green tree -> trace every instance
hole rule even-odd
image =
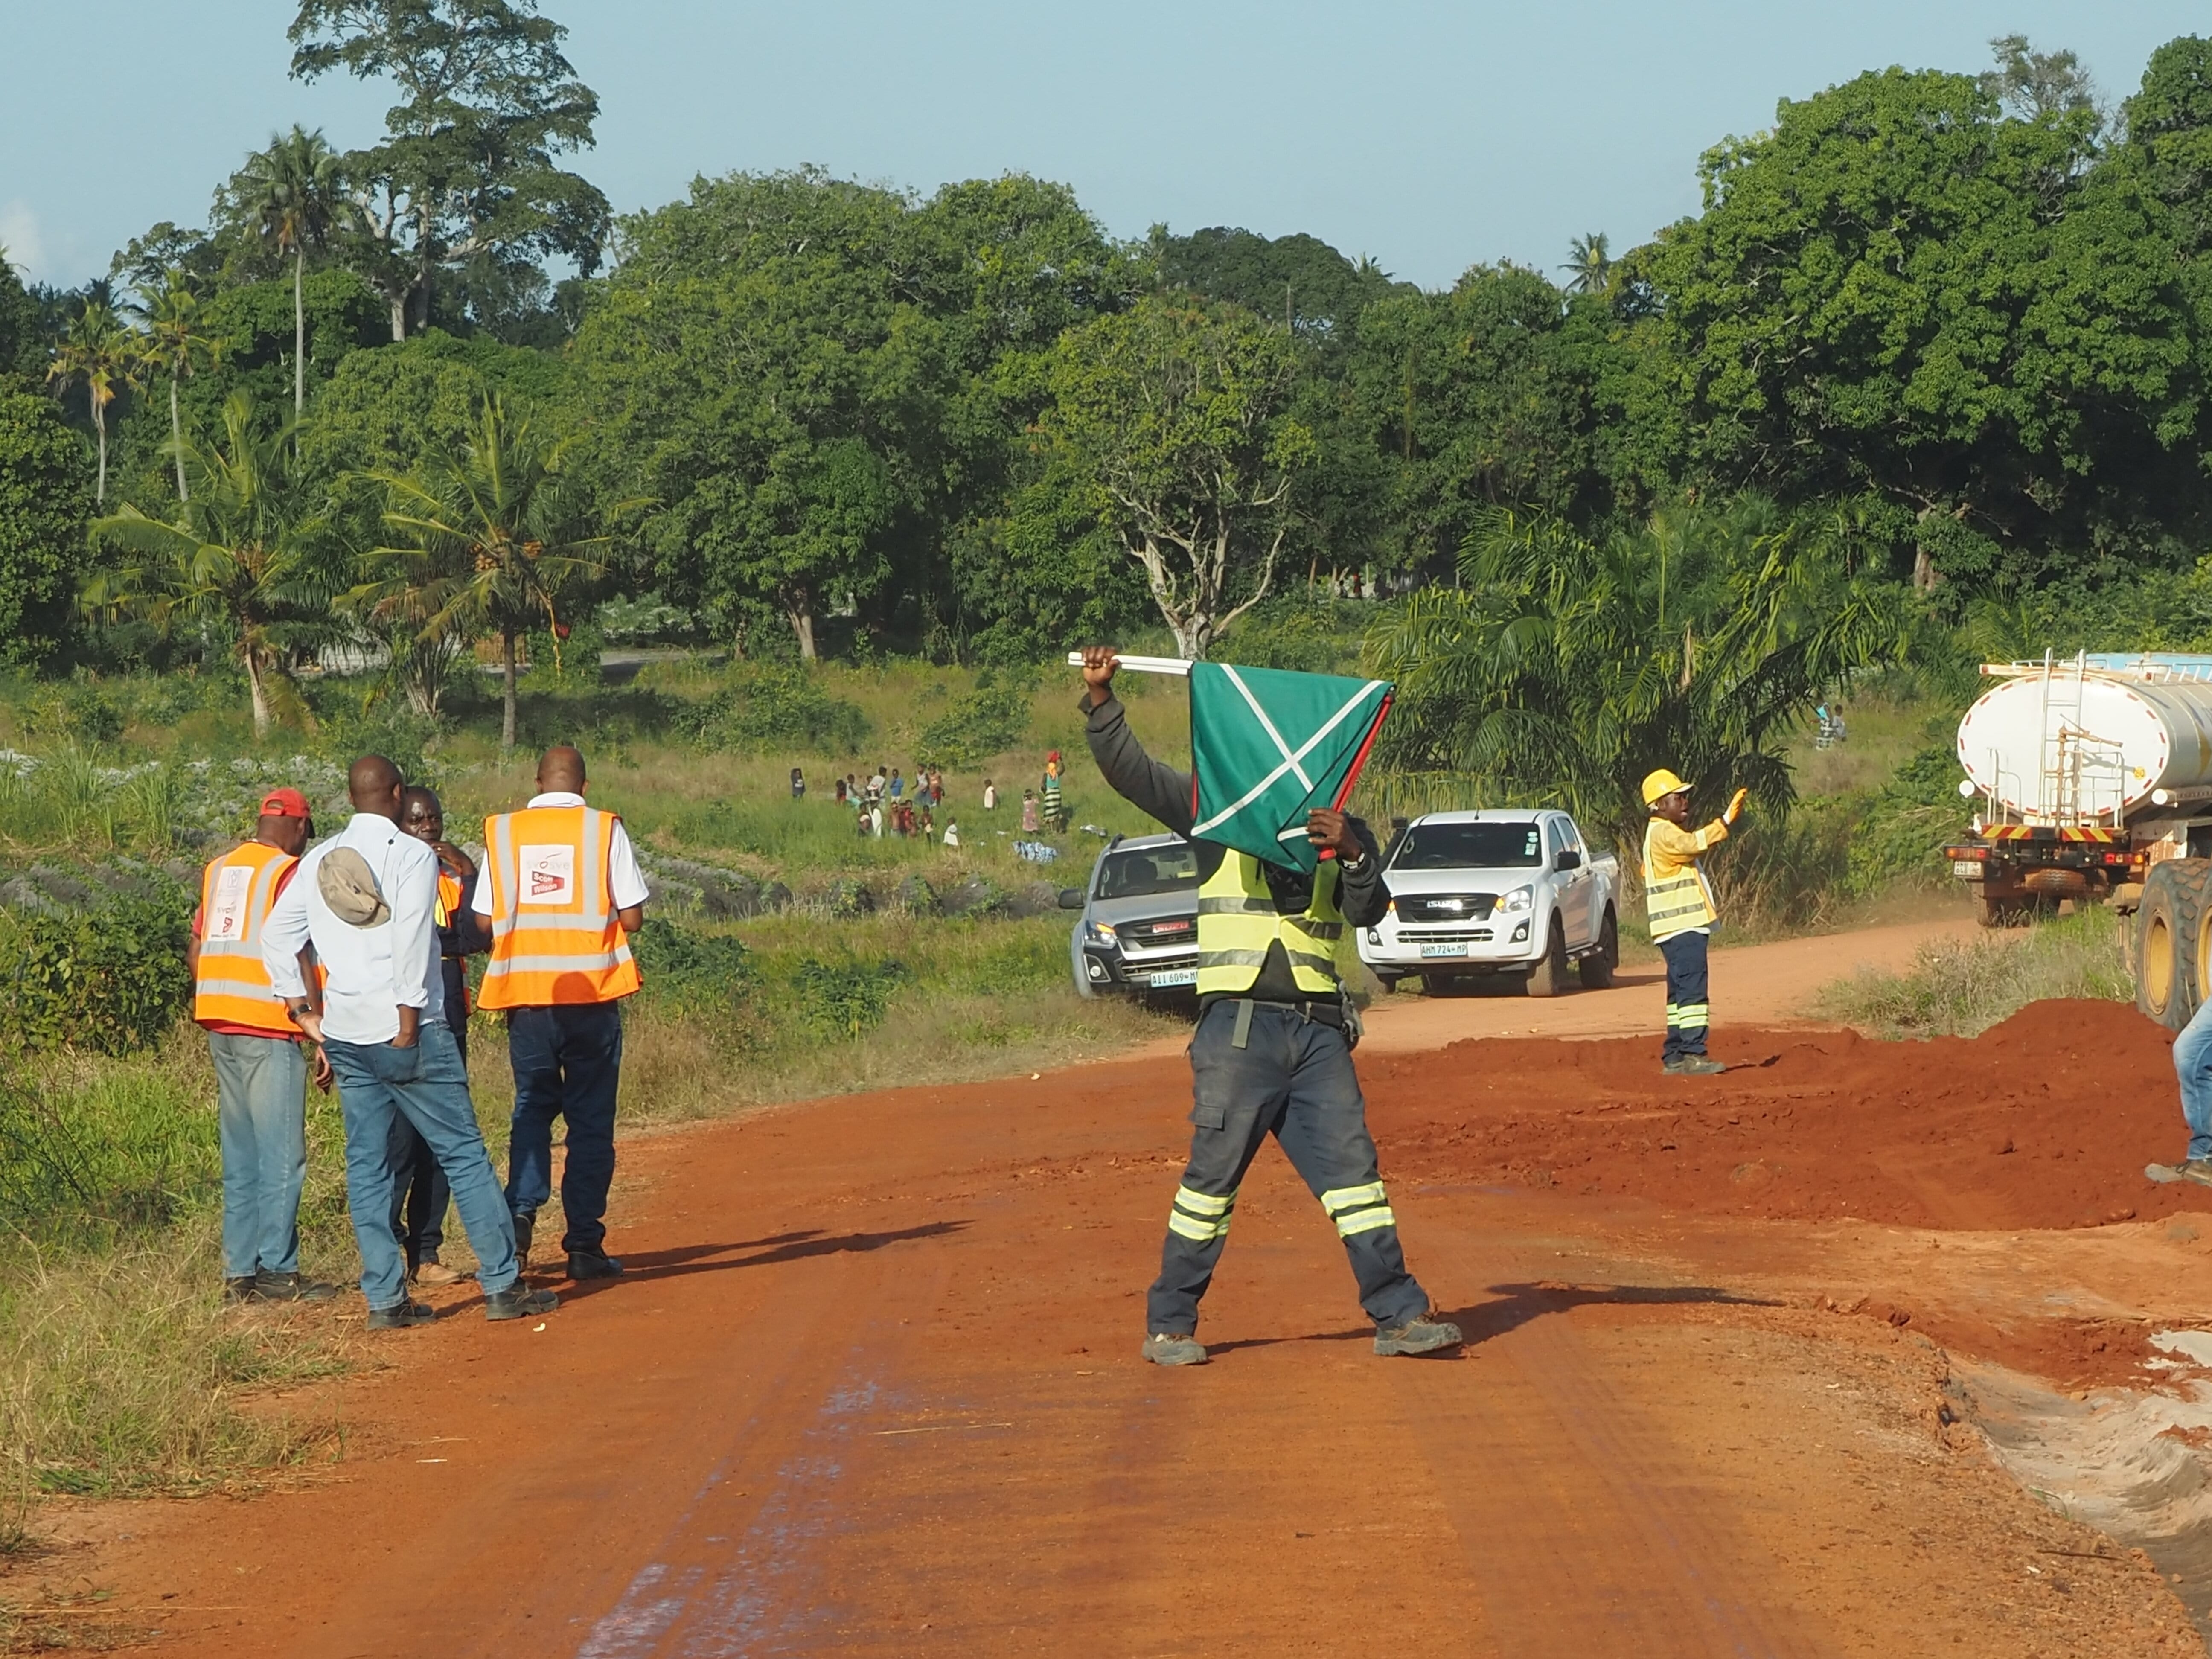
[[[1592,233],[1571,241],[1569,261],[1561,268],[1571,273],[1567,291],[1595,297],[1604,297],[1610,289],[1613,263],[1608,252],[1608,240],[1604,233]]]
[[[428,325],[441,272],[453,272],[465,287],[510,297],[516,285],[535,293],[544,283],[533,261],[555,253],[572,259],[586,276],[596,269],[611,216],[604,196],[584,179],[556,165],[563,153],[592,145],[598,102],[560,50],[566,29],[537,13],[533,0],[303,0],[290,28],[293,76],[309,82],[331,70],[396,82],[402,98],[387,113],[385,142],[343,158],[355,197],[348,257],[388,302],[392,340],[406,338],[411,307],[417,327]]]
[[[1459,588],[1431,587],[1398,604],[1371,629],[1365,651],[1370,671],[1396,681],[1399,704],[1383,734],[1385,757],[1404,766],[1467,771],[1518,799],[1555,800],[1628,845],[1646,816],[1638,784],[1649,771],[1665,765],[1693,780],[1716,806],[1739,786],[1778,812],[1793,799],[1782,742],[1820,696],[1856,667],[1908,656],[1918,638],[1917,612],[1896,584],[1845,574],[1845,555],[1824,526],[1747,500],[1722,511],[1677,507],[1598,541],[1583,538],[1556,517],[1489,512],[1462,551]]]
[[[39,304],[25,289],[3,245],[0,245],[0,374],[17,374],[31,379],[45,373],[47,344],[42,336]]]
[[[151,518],[131,503],[93,525],[94,537],[136,556],[135,561],[95,574],[82,590],[82,603],[94,615],[133,617],[149,622],[164,636],[194,630],[204,638],[227,636],[248,679],[256,739],[264,738],[276,717],[304,717],[288,667],[294,653],[328,635],[331,590],[323,575],[319,544],[329,530],[316,493],[304,487],[289,422],[259,431],[251,401],[240,393],[227,400],[219,443],[185,447],[185,470],[194,486],[169,522]]]
[[[263,239],[292,262],[295,310],[294,410],[295,420],[305,412],[307,346],[305,278],[308,249],[323,250],[328,246],[343,207],[339,159],[319,131],[311,134],[295,125],[289,133],[274,137],[267,149],[252,155],[226,188],[224,198],[229,216],[254,226]]]
[[[1245,229],[1215,227],[1180,237],[1157,225],[1146,248],[1162,283],[1211,299],[1235,303],[1264,319],[1287,321],[1293,331],[1321,342],[1346,337],[1367,306],[1390,294],[1413,292],[1412,285],[1395,283],[1370,259],[1353,261],[1319,238],[1299,232],[1271,240]]]
[[[179,386],[202,364],[213,365],[218,355],[219,340],[211,333],[202,302],[181,268],[171,267],[156,281],[143,287],[138,310],[146,325],[146,340],[141,352],[142,361],[151,369],[165,371],[168,379],[171,445],[179,500],[189,500],[189,483],[185,467],[183,432],[179,408]]]
[[[33,662],[60,644],[83,557],[86,530],[94,507],[82,441],[64,423],[50,400],[27,390],[0,384],[0,660]]]
[[[1072,331],[1061,339],[1048,374],[1052,402],[1040,421],[1041,433],[1078,479],[1091,515],[1118,536],[1186,656],[1204,658],[1217,638],[1271,590],[1284,540],[1292,526],[1292,487],[1316,457],[1312,430],[1290,414],[1306,356],[1296,337],[1232,307],[1209,307],[1161,297]]]
[[[118,397],[135,383],[141,371],[143,340],[120,321],[107,302],[95,299],[86,301],[54,349],[46,376],[64,393],[72,384],[82,384],[96,435],[98,462],[94,502],[104,505],[107,473],[107,410]]]
[[[567,462],[571,445],[546,436],[526,414],[510,414],[501,397],[483,398],[467,437],[456,447],[430,455],[416,473],[380,477],[389,495],[384,526],[399,539],[364,556],[368,578],[347,596],[346,604],[393,641],[399,679],[419,712],[434,714],[445,675],[461,650],[489,631],[501,638],[503,671],[502,747],[511,749],[516,742],[518,640],[543,625],[558,639],[561,601],[605,574],[608,536],[587,534],[592,503]]]

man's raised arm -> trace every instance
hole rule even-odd
[[[1188,836],[1194,824],[1192,775],[1151,758],[1127,725],[1123,708],[1113,696],[1112,681],[1119,659],[1112,647],[1086,647],[1082,672],[1086,690],[1081,707],[1087,714],[1086,738],[1096,762],[1109,787],[1176,834]]]

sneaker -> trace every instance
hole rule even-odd
[[[411,1297],[387,1307],[370,1309],[367,1319],[368,1329],[377,1330],[408,1328],[431,1322],[436,1316],[434,1310],[428,1305],[414,1302]]]
[[[257,1275],[225,1278],[222,1301],[225,1306],[236,1306],[249,1304],[261,1299]]]
[[[514,1320],[548,1313],[558,1306],[558,1297],[552,1291],[530,1288],[519,1280],[502,1291],[487,1293],[485,1297],[485,1318],[491,1322]]]
[[[2190,1182],[2212,1186],[2212,1158],[2189,1159],[2174,1165],[2154,1164],[2146,1167],[2146,1177],[2155,1182],[2166,1183]]]
[[[419,1264],[410,1274],[410,1281],[428,1287],[441,1287],[459,1283],[473,1277],[472,1273],[453,1269],[433,1259]]]
[[[1193,1334],[1157,1333],[1148,1334],[1143,1346],[1142,1358],[1153,1364],[1164,1366],[1188,1366],[1204,1364],[1207,1360],[1206,1351]]]
[[[262,1269],[256,1276],[254,1283],[259,1298],[270,1301],[320,1303],[334,1300],[338,1294],[338,1287],[330,1282],[307,1279],[298,1272],[278,1273]]]
[[[624,1269],[621,1261],[599,1252],[571,1250],[567,1255],[568,1275],[570,1279],[580,1281],[621,1277]]]
[[[1704,1054],[1677,1056],[1662,1063],[1662,1071],[1668,1075],[1706,1076],[1722,1074],[1729,1069],[1725,1064]]]
[[[1461,1328],[1455,1324],[1436,1319],[1425,1312],[1397,1326],[1377,1328],[1373,1351],[1379,1356],[1410,1356],[1423,1355],[1457,1347],[1464,1341]]]
[[[518,1267],[527,1265],[534,1230],[534,1212],[516,1212],[512,1215]]]

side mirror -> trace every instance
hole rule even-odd
[[[1085,890],[1079,888],[1066,888],[1060,890],[1058,897],[1058,908],[1066,910],[1082,910],[1087,902]]]
[[[1554,870],[1563,872],[1578,869],[1583,864],[1583,855],[1579,851],[1573,849],[1563,849],[1555,855]]]

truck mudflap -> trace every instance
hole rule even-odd
[[[1982,925],[1996,927],[2026,921],[2034,912],[2055,908],[2060,902],[2100,902],[2142,879],[2144,854],[2129,845],[2124,832],[2100,829],[1994,826],[1989,833],[1948,845],[1943,849],[1956,878],[1967,883],[1979,902]]]

